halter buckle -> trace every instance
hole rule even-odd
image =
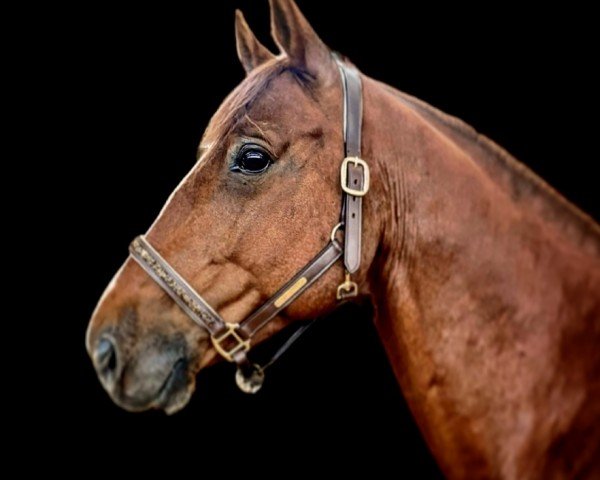
[[[363,197],[368,193],[370,185],[370,172],[368,164],[360,158],[356,157],[346,157],[343,161],[341,167],[341,186],[344,192],[352,196],[359,197]],[[357,167],[362,167],[364,174],[364,179],[362,188],[359,189],[348,186],[348,167],[349,163],[353,163]]]
[[[336,296],[338,300],[342,300],[358,296],[358,287],[356,282],[352,281],[351,277],[349,272],[346,272],[345,277],[345,281],[338,286],[337,290],[337,294]]]
[[[230,362],[234,362],[234,355],[241,351],[247,352],[250,348],[250,339],[245,340],[238,332],[240,325],[237,323],[226,323],[226,331],[218,336],[212,335],[211,339],[214,347],[220,355]],[[229,343],[232,342],[232,345],[225,345],[225,343]]]

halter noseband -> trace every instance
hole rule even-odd
[[[338,286],[336,299],[341,300],[358,295],[358,286],[350,277],[359,269],[361,258],[362,217],[362,197],[369,191],[369,167],[361,157],[362,99],[362,86],[359,72],[354,68],[345,65],[336,58],[342,81],[343,89],[345,157],[341,165],[341,187],[343,191],[341,220],[332,230],[329,243],[312,260],[260,307],[240,323],[227,323],[176,271],[148,242],[143,236],[139,236],[130,244],[129,251],[133,258],[194,322],[208,331],[215,349],[223,358],[238,365],[236,380],[239,387],[247,393],[254,393],[259,389],[264,378],[264,369],[249,362],[247,354],[251,347],[251,341],[257,332],[293,302],[344,255],[345,281]],[[344,243],[340,243],[336,236],[339,230],[344,230]],[[287,341],[285,348],[292,342]]]

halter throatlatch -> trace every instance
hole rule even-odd
[[[237,364],[236,383],[245,393],[254,393],[260,389],[264,380],[264,368],[248,361],[247,354],[251,347],[251,341],[255,334],[295,300],[336,263],[344,255],[345,279],[337,288],[337,299],[342,300],[358,296],[358,286],[350,277],[359,269],[361,258],[362,216],[362,199],[368,193],[370,180],[368,164],[361,158],[362,88],[359,71],[343,64],[336,58],[342,80],[343,89],[345,156],[341,166],[340,179],[343,193],[341,221],[332,230],[329,243],[303,268],[268,300],[240,323],[225,322],[222,318],[148,242],[143,236],[138,236],[130,245],[129,250],[132,257],[195,323],[209,332],[215,350],[226,360]],[[300,334],[304,327],[279,349],[267,366],[282,354]],[[344,230],[344,242],[340,243],[336,236],[339,230]]]

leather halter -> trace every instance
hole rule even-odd
[[[332,230],[329,243],[303,268],[260,307],[240,323],[227,323],[177,272],[148,242],[143,236],[138,236],[130,245],[129,250],[132,257],[195,323],[209,332],[214,348],[223,358],[238,365],[236,380],[240,388],[247,393],[253,393],[259,389],[264,377],[263,369],[250,363],[246,356],[251,347],[251,341],[255,334],[293,302],[319,278],[332,267],[343,254],[346,273],[344,282],[337,287],[337,299],[342,300],[358,295],[358,285],[351,280],[351,274],[359,269],[361,257],[362,218],[362,199],[369,189],[369,167],[361,157],[362,99],[362,86],[359,72],[335,58],[341,74],[343,90],[345,157],[341,165],[341,187],[343,191],[341,221]],[[344,244],[338,241],[337,232],[344,230]]]

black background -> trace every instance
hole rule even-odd
[[[53,461],[62,468],[73,468],[72,451],[83,446],[86,453],[79,456],[92,471],[104,472],[152,470],[192,467],[199,477],[207,466],[217,467],[229,476],[244,469],[266,473],[298,472],[302,468],[333,473],[349,468],[378,478],[385,471],[432,479],[440,475],[413,423],[365,310],[346,308],[317,326],[269,373],[264,390],[252,398],[236,391],[231,366],[223,365],[201,374],[193,401],[184,411],[170,418],[161,413],[127,414],[113,405],[99,385],[84,349],[84,331],[98,297],[125,257],[129,240],[147,229],[171,191],[194,163],[196,146],[207,122],[226,94],[244,78],[235,54],[233,12],[241,7],[253,29],[270,48],[267,0],[229,0],[203,3],[192,9],[173,5],[128,7],[99,4],[81,9],[71,7],[39,48],[46,60],[47,83],[39,87],[66,122],[46,118],[39,130],[54,128],[58,161],[44,163],[39,174],[49,179],[53,193],[47,196],[57,231],[43,232],[53,240],[66,277],[77,280],[68,293],[60,276],[49,283],[58,318],[51,325],[63,360],[60,366],[41,364],[33,410],[52,423],[46,430]],[[485,11],[452,3],[442,7],[401,3],[396,14],[389,11],[387,0],[372,0],[352,9],[344,2],[299,0],[300,7],[326,43],[349,57],[364,73],[391,84],[465,120],[514,154],[580,207],[598,218],[595,136],[598,121],[585,118],[598,110],[591,12],[546,8],[527,12],[507,2],[486,3]]]

